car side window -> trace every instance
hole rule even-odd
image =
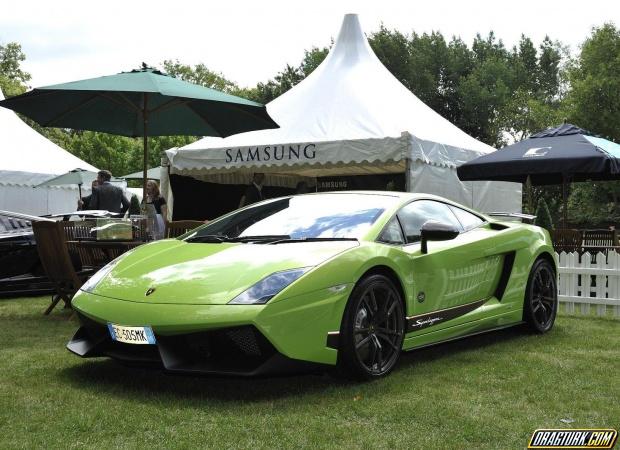
[[[385,243],[390,244],[404,244],[405,242],[398,219],[394,216],[388,223],[379,237],[378,240]]]
[[[456,216],[465,231],[475,228],[485,222],[481,218],[475,215],[460,208],[450,205],[450,208]]]
[[[432,220],[451,225],[461,232],[463,228],[447,204],[429,200],[418,200],[410,203],[402,208],[398,214],[401,223],[408,243],[420,241],[420,229],[425,222]]]

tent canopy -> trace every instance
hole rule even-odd
[[[24,122],[13,112],[4,108],[0,108],[0,149],[2,161],[0,172],[0,184],[32,185],[41,182],[42,178],[41,174],[47,178],[64,173],[76,168],[80,168],[96,172],[98,169],[58,146],[37,132]],[[5,172],[19,172],[19,174],[9,174]],[[4,98],[0,91],[0,99]]]
[[[372,50],[361,28],[357,15],[348,13],[344,19],[338,38],[326,59],[312,74],[290,90],[267,105],[268,113],[280,124],[281,128],[243,133],[224,138],[205,138],[182,148],[167,151],[173,170],[182,173],[240,170],[251,171],[255,169],[285,172],[295,165],[294,172],[308,176],[326,173],[330,168],[355,164],[355,173],[372,173],[378,170],[377,160],[390,166],[380,171],[404,171],[404,158],[418,159],[427,163],[453,167],[473,157],[468,154],[473,151],[475,156],[491,152],[493,148],[471,137],[427,106],[397,80],[381,63]],[[330,172],[343,173],[341,168]],[[323,167],[311,169],[307,165]]]
[[[357,15],[347,14],[336,41],[328,56],[307,78],[267,105],[267,110],[281,128],[243,133],[223,138],[204,138],[187,146],[166,150],[171,174],[190,176],[202,181],[227,184],[248,184],[250,172],[266,172],[266,185],[293,187],[303,177],[323,177],[373,174],[405,173],[406,190],[413,192],[427,192],[443,196],[484,211],[496,210],[521,211],[520,186],[511,183],[461,182],[456,175],[456,167],[477,157],[493,152],[493,148],[468,135],[422,102],[390,73],[373,52],[361,28]],[[162,171],[162,186],[167,187],[167,171]]]
[[[0,209],[39,215],[75,209],[78,193],[77,186],[63,186],[35,189],[33,187],[57,175],[79,168],[97,172],[97,168],[66,151],[37,132],[19,118],[14,112],[0,107],[0,197]],[[0,100],[4,98],[0,90]],[[90,185],[85,191],[89,192]]]

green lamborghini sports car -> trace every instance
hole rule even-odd
[[[539,334],[552,329],[557,309],[556,263],[548,232],[538,227],[511,221],[499,221],[437,196],[390,192],[336,192],[292,196],[264,201],[227,214],[176,239],[158,241],[140,246],[108,264],[85,283],[72,302],[82,325],[66,347],[81,357],[110,357],[130,365],[148,365],[179,373],[250,375],[331,367],[352,378],[366,379],[384,376],[395,367],[401,352],[488,331],[524,323]]]

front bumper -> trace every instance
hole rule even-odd
[[[212,374],[242,376],[253,376],[277,373],[281,374],[303,372],[320,368],[320,364],[291,359],[279,353],[267,339],[251,325],[167,336],[156,335],[156,345],[135,345],[118,342],[111,339],[107,327],[78,314],[82,325],[67,346],[70,351],[82,357],[109,357],[131,366],[158,368],[175,373],[198,374]]]
[[[338,330],[350,289],[335,294],[327,289],[300,296],[261,305],[202,305],[142,303],[113,299],[79,291],[72,303],[82,325],[67,346],[70,351],[82,357],[110,357],[129,364],[159,367],[172,372],[239,375],[248,376],[270,373],[288,373],[323,365],[335,365],[338,351],[328,345],[328,333]],[[107,329],[107,323],[129,326],[151,326],[156,337],[157,345],[124,344],[112,340]]]

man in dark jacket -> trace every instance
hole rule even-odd
[[[124,214],[129,207],[129,202],[123,193],[122,189],[110,183],[112,173],[106,170],[102,170],[98,172],[97,180],[100,185],[92,192],[89,204],[89,208],[93,210],[106,210],[111,212]]]
[[[78,210],[87,210],[91,209],[90,206],[90,201],[92,197],[92,194],[99,184],[97,179],[96,179],[92,181],[91,186],[91,194],[82,198],[78,201]]]
[[[264,180],[264,173],[254,173],[252,182],[247,188],[242,198],[241,199],[239,207],[241,207],[255,203],[264,199],[262,192],[262,184]]]

